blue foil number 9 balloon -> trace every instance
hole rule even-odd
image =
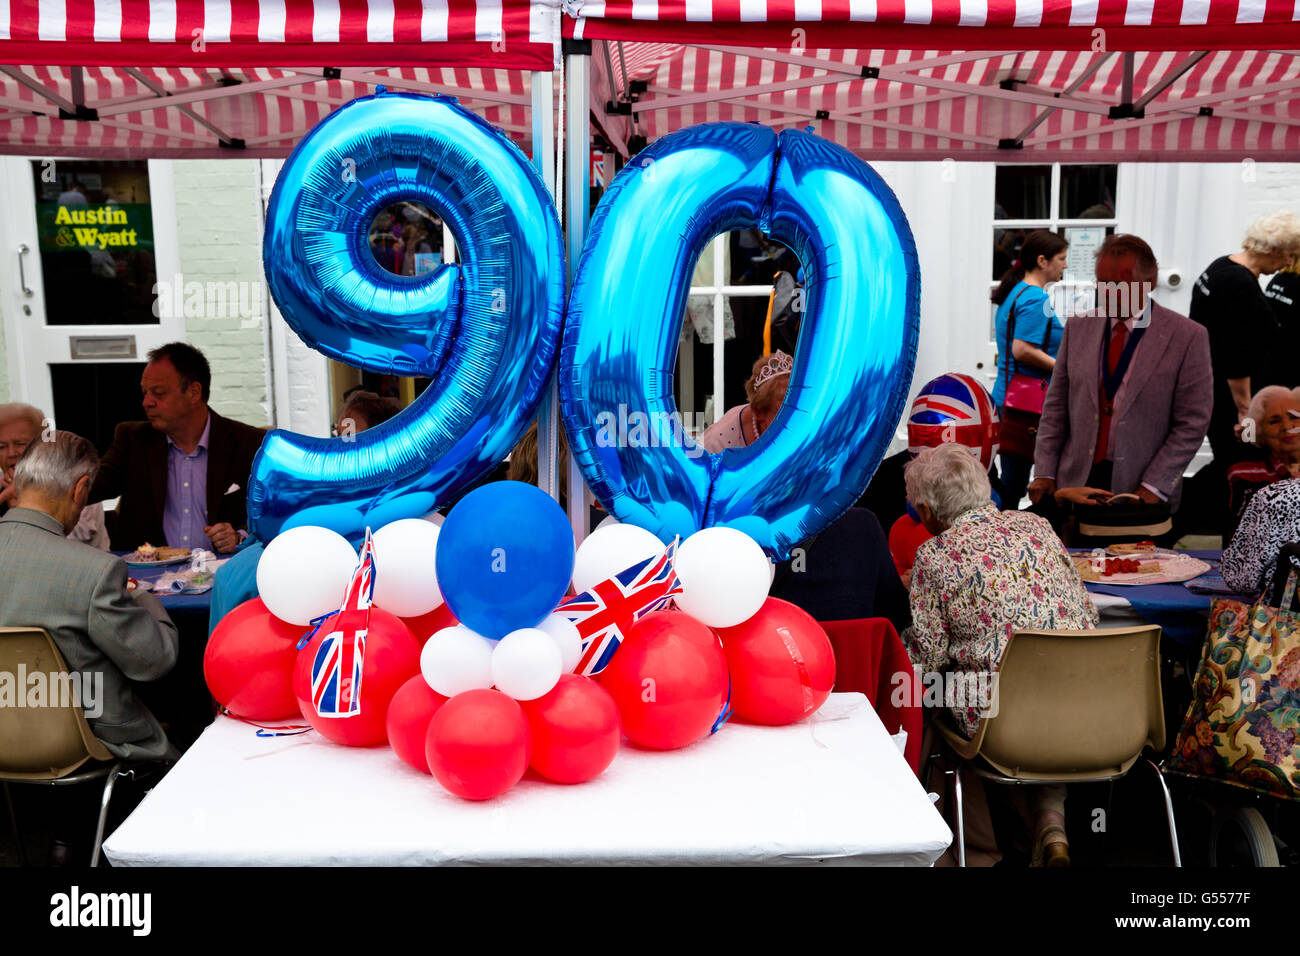
[[[915,363],[919,324],[919,271],[912,233],[893,193],[869,166],[838,146],[811,134],[744,124],[720,123],[688,128],[657,141],[619,174],[594,214],[569,303],[560,356],[560,396],[571,447],[594,493],[614,516],[667,538],[715,525],[736,526],[777,558],[828,525],[856,502],[882,458],[903,410]],[[740,228],[758,228],[795,251],[806,272],[805,309],[792,377],[781,412],[757,443],[711,455],[683,434],[673,394],[675,354],[693,266],[713,235]]]
[[[563,319],[563,251],[559,225],[550,196],[525,155],[503,135],[449,98],[382,92],[353,102],[326,118],[298,145],[277,180],[267,213],[263,261],[271,293],[287,323],[306,343],[331,358],[368,371],[434,379],[412,405],[391,421],[344,439],[319,439],[279,430],[269,433],[254,463],[248,496],[249,529],[267,541],[289,523],[325,523],[346,534],[401,518],[420,516],[458,494],[502,460],[531,421],[548,379]],[[372,222],[379,211],[399,201],[419,202],[441,214],[456,238],[461,261],[420,277],[397,276],[380,267],[368,247]]]

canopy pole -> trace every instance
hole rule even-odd
[[[590,65],[591,43],[586,40],[564,40],[564,47],[566,136],[565,143],[564,189],[566,240],[566,254],[570,287],[572,282],[583,246],[589,217],[590,195]],[[568,512],[576,544],[581,544],[589,532],[585,481],[575,456],[570,455],[568,469]]]
[[[552,73],[536,71],[530,74],[530,84],[533,161],[553,200],[555,189],[555,99]],[[538,470],[538,487],[558,502],[560,501],[558,399],[555,377],[553,373],[540,406],[537,422],[538,432],[537,450]]]

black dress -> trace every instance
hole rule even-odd
[[[1275,355],[1277,360],[1273,362],[1269,384],[1280,385],[1290,388],[1300,387],[1300,274],[1277,273],[1270,281],[1264,292],[1277,322],[1279,342]],[[1252,389],[1258,391],[1252,383]]]
[[[1225,256],[1213,261],[1197,279],[1193,287],[1189,317],[1208,328],[1213,372],[1214,403],[1208,437],[1221,470],[1243,457],[1245,450],[1233,434],[1239,415],[1228,384],[1229,379],[1249,379],[1252,394],[1272,380],[1274,360],[1280,349],[1278,321],[1254,273]]]

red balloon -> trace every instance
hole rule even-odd
[[[422,674],[417,674],[400,687],[392,699],[387,711],[386,724],[388,742],[399,758],[412,767],[425,773],[430,773],[425,750],[425,745],[429,724],[433,716],[449,699],[431,689]]]
[[[785,725],[801,720],[819,708],[829,695],[834,684],[836,672],[833,648],[823,628],[801,608],[780,599],[768,598],[759,611],[745,622],[719,631],[731,676],[731,705],[736,716],[749,722],[768,725]]]
[[[429,725],[426,740],[426,758],[432,774],[448,791],[464,799],[487,800],[506,792],[522,778],[530,760],[530,735],[528,722],[518,702],[496,690],[476,689],[458,694],[438,709]]]
[[[320,717],[316,712],[311,699],[311,666],[317,650],[330,629],[332,619],[322,624],[311,641],[298,655],[293,676],[293,687],[300,712],[310,725],[327,738],[348,746],[376,746],[387,742],[386,716],[389,705],[397,690],[410,678],[419,673],[419,646],[405,625],[394,615],[372,606],[364,649],[360,697],[361,713],[343,718]]]
[[[235,607],[224,616],[213,631],[206,646],[203,663],[205,680],[213,697],[233,714],[251,720],[279,720],[298,716],[298,703],[293,691],[292,680],[297,653],[296,646],[307,629],[281,620],[272,615],[260,598],[254,598]]]
[[[635,743],[652,749],[669,750],[681,748],[708,734],[722,711],[728,693],[728,676],[725,656],[710,628],[682,612],[672,610],[653,612],[632,626],[608,665],[597,678],[618,704],[624,734]]]
[[[619,709],[610,693],[589,677],[567,674],[561,676],[555,688],[540,698],[520,703],[530,725],[532,744],[531,767],[544,777],[559,783],[580,783],[591,779],[603,772],[614,759],[621,741]]]
[[[460,623],[445,602],[432,611],[420,616],[401,619],[407,626],[415,638],[418,644],[422,647],[433,634],[444,628],[455,626]]]

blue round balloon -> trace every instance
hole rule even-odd
[[[440,588],[449,607],[463,626],[495,640],[516,629],[535,626],[547,617],[562,600],[572,576],[574,561],[574,538],[566,516],[554,500],[534,486],[514,481],[497,481],[473,490],[454,506],[441,527],[436,554],[436,572]]]
[[[824,528],[857,501],[882,458],[907,402],[919,332],[920,269],[910,228],[892,191],[869,166],[844,149],[810,133],[735,123],[715,123],[681,130],[652,144],[618,174],[593,215],[569,303],[560,353],[559,390],[569,444],[593,492],[618,520],[636,524],[666,540],[717,524],[742,528],[775,558]],[[681,323],[695,262],[713,235],[741,228],[757,228],[794,250],[806,275],[801,332],[785,401],[775,421],[756,444],[711,455],[684,434],[674,396],[674,371]]]
[[[294,513],[316,505],[358,510],[372,528],[395,518],[416,516],[461,494],[504,458],[532,421],[548,383],[563,318],[565,268],[559,223],[548,191],[526,156],[499,131],[449,98],[389,92],[351,102],[322,121],[300,142],[278,177],[267,212],[264,265],[270,291],[287,323],[307,344],[333,359],[370,371],[434,379],[412,406],[382,425],[346,438],[322,439],[280,430],[269,433],[254,462],[248,495],[249,529],[268,542]],[[378,264],[368,246],[369,229],[377,213],[400,200],[424,203],[445,219],[456,239],[461,261],[416,278],[391,274]]]

